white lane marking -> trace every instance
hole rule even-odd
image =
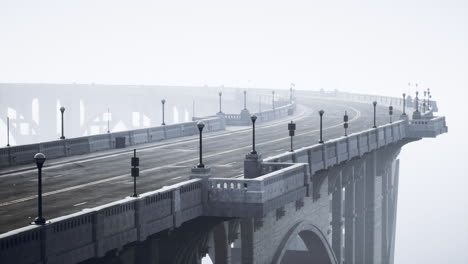
[[[80,160],[57,164],[51,164],[43,168],[43,171],[47,171],[48,169],[57,168],[65,166],[72,164],[77,164],[100,160],[115,157],[122,155],[133,153],[133,150],[129,150],[129,151],[112,154],[107,155],[98,157]],[[152,151],[155,149],[159,149],[199,141],[198,137],[193,139],[185,140],[178,142],[170,143],[162,145],[151,147],[147,147],[143,149],[139,150],[139,152]],[[204,137],[204,140],[214,139],[216,138],[223,137],[245,132],[250,132],[248,131],[252,129],[249,126],[248,128],[226,133]],[[259,125],[257,130],[268,128],[274,126],[278,126],[284,123],[277,122],[271,123],[267,125]],[[0,178],[23,174],[26,171],[21,171],[19,172],[13,172],[8,174],[0,175]],[[301,120],[305,118],[305,112],[304,110],[297,116],[296,120]]]
[[[86,204],[88,202],[84,202],[80,203],[73,205],[74,207]]]
[[[123,178],[128,177],[128,173],[123,175],[116,176],[83,184],[73,186],[54,191],[48,192],[43,194],[43,197],[74,190],[107,182]],[[191,159],[157,167],[151,168],[144,170],[140,171],[140,175],[144,173],[155,171],[159,170],[163,168],[167,168],[171,166],[178,165],[190,162],[198,161],[198,158],[193,158]],[[213,157],[245,149],[251,148],[251,145],[241,147],[207,155],[206,154],[205,158]],[[37,195],[35,195],[2,203],[0,203],[0,207],[18,203],[31,200],[37,197]],[[258,146],[268,144],[291,138],[288,136],[285,137],[279,138],[272,140],[256,144]],[[349,121],[349,123],[356,121],[360,116],[360,111],[353,107],[349,107],[356,112],[356,116]],[[301,135],[305,135],[315,133],[319,131],[318,129],[306,132],[298,133],[297,136]],[[322,130],[327,130],[336,127],[343,125],[341,123],[324,128]]]
[[[170,180],[176,180],[180,178],[182,178],[182,176],[178,176],[178,177],[173,178]]]

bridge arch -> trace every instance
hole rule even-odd
[[[309,253],[310,253],[310,257],[313,262],[311,263],[337,264],[336,258],[333,252],[331,247],[326,238],[320,230],[320,229],[313,224],[309,221],[301,221],[292,226],[286,234],[275,252],[272,263],[277,264],[281,264],[289,245],[297,235],[300,237],[306,246]]]

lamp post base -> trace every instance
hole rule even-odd
[[[37,217],[34,222],[30,223],[36,225],[44,225],[48,222],[44,219],[46,218],[41,217]]]
[[[62,139],[62,140],[66,138],[63,136],[61,136],[60,139]]]

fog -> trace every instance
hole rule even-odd
[[[429,1],[319,1],[203,1],[119,1],[113,0],[49,1],[0,0],[0,82],[53,83],[153,84],[258,87],[288,89],[291,82],[295,83],[297,89],[332,89],[399,96],[404,92],[414,94],[415,88],[407,83],[419,83],[420,88],[430,88],[442,114],[446,116],[450,132],[435,139],[427,139],[404,146],[400,156],[401,160],[395,263],[468,263],[468,193],[465,189],[468,183],[468,144],[464,136],[468,128],[466,104],[468,100],[468,2],[447,0]]]

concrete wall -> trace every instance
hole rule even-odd
[[[48,159],[85,154],[105,150],[116,149],[116,137],[125,137],[126,146],[130,146],[185,136],[191,136],[198,133],[195,121],[183,123],[133,130],[104,134],[46,142],[36,144],[24,145],[0,148],[0,168],[5,167],[23,164],[33,163],[33,158],[36,153],[41,152],[45,154]],[[220,118],[214,117],[208,119],[204,119],[205,127],[204,131],[211,132],[225,130],[225,124]]]

